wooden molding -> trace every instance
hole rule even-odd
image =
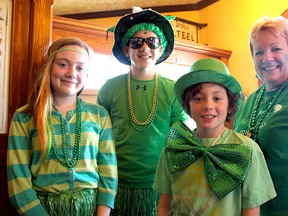
[[[202,0],[197,3],[193,4],[183,4],[171,5],[167,5],[148,7],[143,7],[143,9],[147,9],[151,8],[156,11],[160,13],[187,11],[193,11],[200,10],[220,0]],[[123,7],[125,9],[117,10],[104,11],[92,12],[83,13],[67,14],[63,14],[60,16],[72,19],[80,20],[89,19],[102,18],[122,16],[126,14],[132,13],[131,12],[131,8],[127,8]]]

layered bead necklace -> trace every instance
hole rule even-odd
[[[262,113],[257,116],[258,109],[263,95],[265,91],[266,85],[264,84],[262,85],[259,93],[256,98],[252,111],[251,117],[249,122],[249,126],[247,134],[248,138],[249,137],[255,141],[257,137],[259,130],[261,124],[263,120],[267,115],[270,110],[275,103],[278,98],[280,94],[283,90],[287,83],[287,81],[285,81],[282,85],[276,92],[273,97],[270,101],[267,107]]]
[[[51,139],[52,145],[52,149],[57,159],[60,163],[63,166],[67,168],[73,168],[77,165],[80,158],[80,145],[82,137],[82,118],[80,104],[80,100],[81,99],[77,98],[76,113],[76,119],[75,138],[75,142],[73,150],[73,158],[69,159],[67,153],[66,145],[65,132],[63,117],[61,117],[61,132],[62,140],[61,147],[64,157],[64,159],[61,158],[59,154],[58,149],[56,144],[55,135],[54,129],[51,120],[52,117],[50,113],[48,119],[48,123],[52,134]],[[54,110],[58,111],[56,107],[53,104]]]
[[[141,122],[136,118],[133,108],[132,94],[131,91],[131,72],[128,73],[127,88],[127,95],[128,110],[130,121],[132,121],[132,125],[136,130],[140,131],[144,131],[148,129],[151,125],[155,117],[157,108],[158,100],[158,90],[159,90],[158,86],[159,84],[158,75],[159,74],[155,73],[155,84],[153,98],[151,109],[150,113],[145,121]],[[136,126],[147,126],[144,128],[140,128]]]

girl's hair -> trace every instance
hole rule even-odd
[[[43,157],[46,156],[46,152],[51,146],[47,146],[50,141],[50,136],[46,136],[49,132],[49,128],[47,124],[47,119],[52,109],[53,99],[51,88],[50,77],[53,64],[56,54],[52,54],[56,51],[65,46],[71,45],[75,45],[85,49],[90,58],[90,50],[89,46],[78,38],[62,38],[53,42],[49,48],[44,51],[43,60],[43,65],[37,79],[31,92],[28,98],[28,106],[26,112],[33,115],[33,120],[37,129],[40,143],[41,152]],[[83,90],[81,89],[77,94]]]
[[[249,43],[250,51],[253,57],[253,46],[255,39],[256,41],[258,37],[260,32],[268,29],[272,31],[275,36],[280,37],[278,36],[283,36],[286,40],[287,44],[288,42],[288,20],[285,18],[281,16],[273,17],[275,18],[270,18],[266,16],[265,16],[261,18],[254,23],[249,33]]]
[[[203,83],[200,83],[193,85],[186,89],[183,95],[183,100],[182,107],[187,114],[189,115],[191,114],[190,109],[190,102],[195,95],[200,92]],[[239,98],[237,95],[233,94],[224,86],[220,84],[217,85],[219,85],[225,89],[227,94],[228,100],[228,111],[226,119],[226,122],[228,122],[233,118],[237,111],[238,107],[239,103],[238,105]]]

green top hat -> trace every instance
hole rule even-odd
[[[174,89],[178,101],[181,105],[183,101],[183,95],[186,89],[196,84],[207,82],[216,83],[226,87],[231,93],[236,95],[239,97],[238,104],[242,101],[242,89],[240,85],[236,79],[230,75],[229,69],[227,67],[223,62],[217,59],[213,58],[205,58],[195,62],[191,67],[190,72],[184,75],[177,80],[175,84]]]
[[[164,51],[160,57],[155,64],[159,64],[168,58],[172,52],[174,48],[174,31],[171,24],[169,20],[176,18],[172,16],[165,17],[157,12],[150,9],[146,9],[148,10],[143,10],[139,12],[133,13],[126,15],[120,19],[116,26],[117,27],[112,27],[107,30],[110,31],[114,31],[114,45],[112,49],[113,54],[122,64],[130,65],[131,63],[124,53],[122,47],[122,39],[125,34],[133,25],[141,23],[150,23],[155,25],[161,29],[165,36],[167,41],[167,45]]]

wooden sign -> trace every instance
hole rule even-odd
[[[174,29],[175,39],[178,41],[190,43],[198,43],[198,30],[202,28],[203,27],[207,26],[207,24],[201,24],[187,20],[186,20],[179,18],[175,18],[175,19],[171,21],[171,23]]]

